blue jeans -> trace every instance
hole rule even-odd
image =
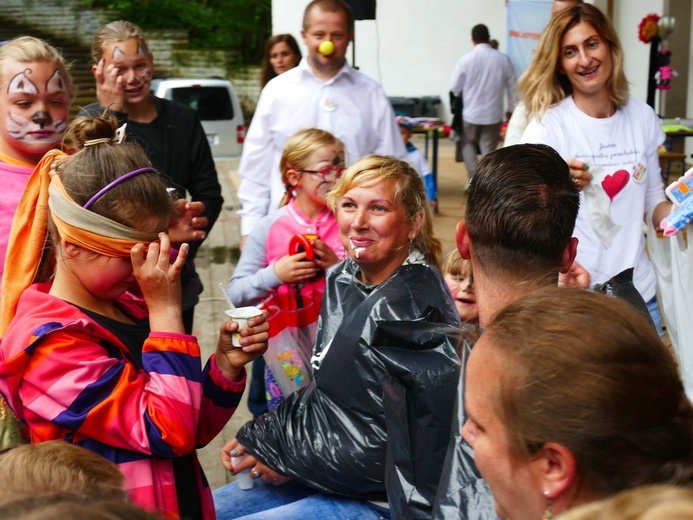
[[[355,520],[390,520],[389,511],[367,501],[352,499],[320,493],[294,481],[281,486],[265,484],[259,479],[251,490],[240,490],[234,481],[213,491],[217,520],[241,519],[246,520],[304,520],[308,518]]]
[[[664,339],[664,333],[662,321],[661,314],[656,296],[649,300],[646,304],[651,317],[654,323],[656,330],[660,337],[660,339]]]

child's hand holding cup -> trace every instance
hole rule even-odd
[[[247,328],[250,319],[256,316],[262,315],[262,311],[256,307],[252,306],[248,306],[246,307],[240,307],[226,310],[225,313],[238,324],[238,328],[232,337],[232,345],[235,347],[241,347],[240,341],[241,337],[240,332],[243,328]]]

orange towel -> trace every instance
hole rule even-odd
[[[0,304],[0,338],[3,337],[15,313],[19,298],[24,290],[32,284],[38,271],[47,234],[48,198],[48,187],[50,183],[50,172],[52,163],[67,156],[63,151],[51,149],[36,166],[32,174],[18,205],[11,228],[2,283],[2,300]]]

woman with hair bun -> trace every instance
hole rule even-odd
[[[644,317],[624,300],[577,289],[554,287],[535,291],[500,311],[472,350],[466,369],[465,406],[468,417],[461,434],[473,449],[475,463],[493,493],[498,514],[502,519],[527,520],[550,518],[571,508],[633,488],[649,484],[693,485],[693,408],[685,394],[674,358]]]

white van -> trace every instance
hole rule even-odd
[[[185,104],[196,110],[206,134],[210,145],[213,157],[218,158],[240,155],[245,135],[245,127],[240,104],[230,81],[221,79],[198,79],[169,78],[152,80],[152,91],[155,96]]]

